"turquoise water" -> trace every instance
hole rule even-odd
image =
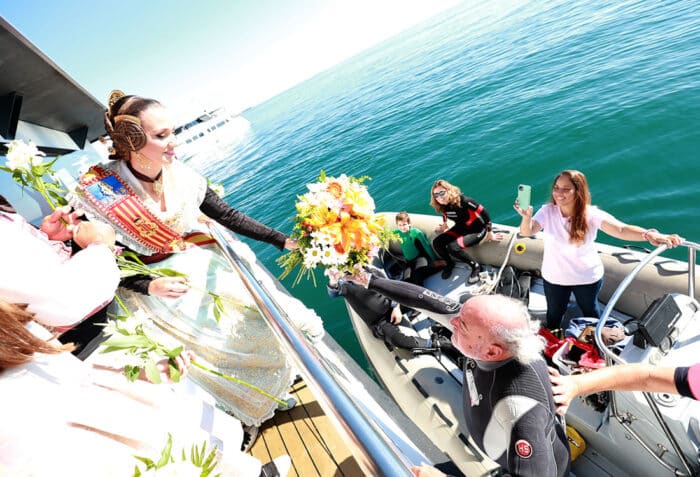
[[[372,176],[369,188],[380,211],[405,209],[418,213],[433,213],[428,204],[430,184],[438,178],[445,178],[485,204],[495,222],[516,225],[520,222],[512,208],[517,183],[532,184],[534,205],[544,203],[553,176],[562,169],[575,168],[587,173],[595,203],[622,220],[700,240],[699,198],[700,96],[700,4],[695,0],[668,2],[644,1],[566,1],[517,2],[469,1],[243,113],[252,127],[247,139],[233,146],[223,157],[204,166],[204,173],[226,186],[228,202],[257,219],[286,232],[291,231],[295,199],[319,173]],[[316,288],[308,282],[291,289],[291,279],[284,284],[323,317],[329,332],[360,362],[365,363],[340,299],[328,299],[323,285]],[[266,265],[274,272],[280,271],[274,260],[280,253],[271,246],[248,241]],[[605,235],[603,242],[618,243]]]

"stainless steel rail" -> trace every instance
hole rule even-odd
[[[655,453],[631,427],[624,416],[619,413],[614,391],[611,395],[611,413],[620,423],[642,446],[648,452],[664,467],[678,476],[688,476],[695,475],[691,465],[664,419],[650,393],[644,392],[643,394],[651,410],[663,431],[683,465],[686,473],[682,473],[674,468]],[[597,323],[594,336],[597,345],[604,353],[607,365],[611,366],[613,362],[619,364],[625,364],[624,360],[612,352],[602,340],[602,330],[615,305],[626,289],[642,269],[656,257],[668,248],[665,244],[658,247],[636,266],[633,271],[624,278],[609,300],[601,317]],[[700,244],[688,241],[682,241],[680,245],[688,248],[688,295],[694,299],[695,293],[695,270],[696,250],[700,250]]]
[[[398,449],[395,443],[379,430],[376,423],[372,423],[324,367],[320,356],[307,340],[288,320],[278,305],[263,286],[235,253],[218,226],[209,226],[210,230],[233,268],[238,273],[274,332],[314,393],[319,402],[330,418],[335,422],[358,452],[353,453],[366,475],[385,476],[389,477],[412,476],[410,465],[421,465],[408,457],[416,451]],[[423,462],[429,462],[424,457]]]

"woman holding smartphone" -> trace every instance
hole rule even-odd
[[[559,329],[572,292],[585,317],[599,318],[598,296],[603,282],[604,269],[594,243],[599,229],[616,238],[628,241],[647,241],[656,246],[664,244],[675,248],[682,240],[677,234],[667,235],[657,231],[623,223],[610,214],[592,205],[590,193],[585,175],[578,170],[564,170],[555,177],[552,188],[551,201],[540,208],[533,217],[533,207],[521,208],[517,202],[513,207],[521,216],[520,233],[525,236],[531,236],[544,229],[544,247],[542,271],[547,308],[547,329]]]

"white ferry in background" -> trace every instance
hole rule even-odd
[[[250,130],[250,121],[238,114],[232,114],[223,107],[206,112],[192,120],[175,128],[175,134],[178,141],[178,158],[185,161],[198,154],[215,150],[227,149],[230,145],[238,143],[247,136]]]

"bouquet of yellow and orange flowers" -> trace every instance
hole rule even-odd
[[[309,276],[315,281],[314,269],[319,265],[351,273],[370,262],[371,258],[376,255],[381,247],[386,246],[391,235],[384,227],[383,217],[374,214],[375,204],[364,183],[369,178],[365,176],[358,178],[342,175],[338,177],[328,177],[322,170],[318,181],[307,185],[309,191],[298,198],[294,229],[291,236],[298,240],[299,248],[280,257],[277,262],[285,269],[281,277],[286,277],[294,268],[301,267],[293,285],[298,283],[303,275]]]

